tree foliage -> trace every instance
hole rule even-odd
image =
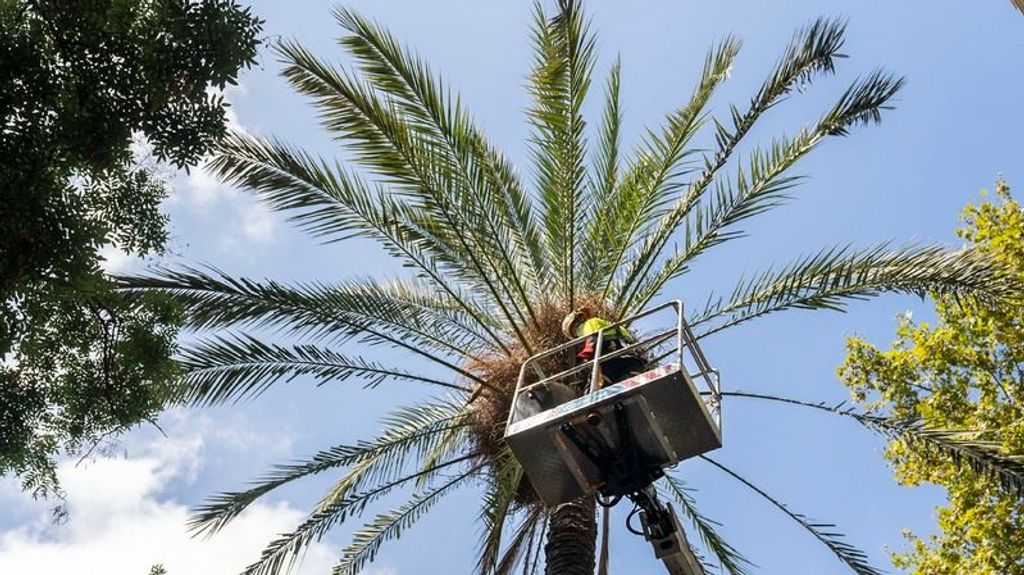
[[[235,83],[239,70],[254,63],[262,23],[234,0],[89,0],[74,2],[51,0],[0,0],[0,166],[0,358],[0,474],[17,473],[37,496],[54,490],[53,457],[63,448],[74,451],[153,416],[165,400],[164,384],[176,370],[170,360],[179,317],[172,302],[158,294],[130,298],[116,292],[101,268],[104,248],[137,256],[161,253],[167,240],[166,219],[158,210],[167,186],[154,170],[155,161],[185,167],[199,160],[226,132],[225,103],[210,91]],[[141,140],[152,148],[152,163],[133,158],[133,143]]]
[[[296,91],[310,99],[325,129],[347,148],[349,163],[318,156],[273,137],[234,132],[219,145],[210,167],[222,181],[239,186],[307,232],[329,244],[359,237],[374,241],[409,270],[402,278],[301,283],[229,276],[218,271],[176,267],[122,280],[124,294],[165,294],[185,309],[184,327],[197,336],[182,352],[183,379],[191,402],[200,406],[251,397],[298,376],[316,380],[361,380],[381,391],[416,383],[446,394],[442,400],[417,403],[395,412],[374,440],[324,450],[308,460],[278,467],[249,488],[217,495],[195,512],[193,529],[218,531],[260,497],[287,483],[320,473],[334,473],[333,483],[301,524],[274,540],[245,572],[250,575],[278,573],[337,524],[370,514],[335,568],[337,574],[355,573],[454,489],[472,484],[481,490],[477,572],[503,574],[555,565],[566,575],[594,573],[595,502],[586,499],[551,510],[544,509],[502,437],[520,364],[533,353],[565,341],[559,325],[567,311],[586,306],[613,320],[643,309],[714,246],[744,237],[742,224],[787,202],[800,180],[794,166],[826,143],[879,120],[902,85],[902,78],[877,70],[838,90],[835,102],[806,126],[761,148],[746,138],[764,116],[808,85],[832,74],[843,55],[845,23],[821,18],[798,30],[749,103],[715,115],[710,102],[731,71],[742,43],[729,36],[709,48],[692,90],[659,124],[646,130],[632,154],[621,150],[620,62],[613,65],[606,84],[604,113],[593,131],[583,115],[596,65],[596,41],[579,1],[560,0],[553,14],[538,2],[532,25],[533,61],[530,76],[531,178],[524,178],[478,128],[458,95],[424,61],[380,26],[347,9],[336,12],[349,65],[333,66],[291,39],[277,45],[285,77]],[[785,266],[746,276],[729,299],[712,295],[699,319],[699,336],[791,309],[842,309],[844,303],[886,293],[942,293],[991,304],[1020,293],[996,262],[977,252],[931,245],[881,246],[869,249],[827,248]],[[750,565],[684,491],[675,490],[711,564],[738,575]],[[788,512],[857,573],[875,573],[864,555],[824,524]],[[407,360],[391,366],[370,358],[383,347]],[[387,511],[372,511],[400,492],[409,499]]]
[[[916,322],[908,315],[902,315],[893,347],[885,351],[859,338],[848,339],[846,360],[838,371],[858,402],[874,411],[945,434],[993,461],[1000,460],[1005,473],[994,473],[985,462],[897,435],[884,453],[901,485],[932,483],[945,487],[949,502],[938,510],[938,534],[922,537],[906,532],[909,548],[894,555],[896,565],[918,575],[1024,575],[1024,491],[1019,477],[1024,474],[1024,309],[1017,303],[993,308],[950,297],[937,297],[935,323]],[[975,249],[1006,265],[1024,283],[1024,208],[1012,198],[1005,182],[999,181],[992,199],[965,208],[958,234]],[[1015,465],[1017,481],[1009,473]]]

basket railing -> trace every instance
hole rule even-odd
[[[680,300],[673,300],[612,323],[597,332],[594,356],[590,359],[551,375],[546,374],[542,365],[543,361],[560,353],[572,350],[583,344],[592,334],[573,339],[532,356],[522,364],[512,400],[512,406],[516,405],[519,394],[551,382],[561,381],[589,370],[588,394],[598,390],[601,379],[601,365],[610,359],[647,350],[653,350],[671,341],[673,346],[650,360],[653,365],[670,358],[692,379],[720,430],[722,425],[720,380],[718,371],[711,366],[684,317],[684,306]],[[605,333],[614,333],[620,327],[628,326],[669,309],[675,311],[674,326],[639,337],[612,351],[603,352]],[[532,371],[540,380],[527,384],[527,375]],[[506,426],[512,425],[515,409],[510,409]],[[692,360],[693,372],[687,365],[687,359]]]

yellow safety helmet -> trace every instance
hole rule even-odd
[[[574,310],[565,316],[562,323],[562,331],[565,336],[570,339],[574,339],[576,336],[574,329],[575,324],[582,318],[582,313],[578,310]]]

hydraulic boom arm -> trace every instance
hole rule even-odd
[[[671,505],[661,503],[657,498],[656,491],[651,485],[642,491],[629,497],[638,506],[642,527],[642,532],[646,540],[651,543],[656,557],[661,560],[671,575],[701,575],[703,571],[688,542]]]

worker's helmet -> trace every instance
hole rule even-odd
[[[565,336],[570,339],[574,339],[576,337],[575,328],[578,321],[582,319],[582,313],[578,310],[574,310],[565,316],[562,323],[562,331]]]

